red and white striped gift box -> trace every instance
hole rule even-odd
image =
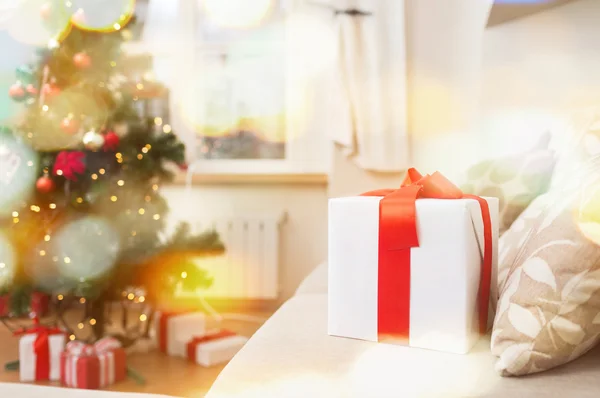
[[[69,342],[61,357],[61,381],[64,386],[86,389],[96,389],[104,387],[125,379],[126,375],[126,355],[118,340],[108,337],[100,340],[92,346],[79,341]]]

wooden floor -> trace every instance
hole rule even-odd
[[[191,363],[183,359],[170,357],[153,350],[146,353],[133,353],[128,356],[128,365],[146,378],[146,385],[138,385],[132,378],[112,386],[106,389],[112,391],[149,393],[191,398],[204,397],[218,375],[224,367],[224,365],[207,368]],[[0,324],[0,382],[19,382],[19,372],[8,372],[4,370],[4,363],[18,359],[18,338],[13,336],[4,326]],[[260,327],[261,323],[245,321],[232,321],[226,320],[223,324],[224,328],[236,331],[242,335],[249,337]],[[271,314],[264,312],[250,314],[265,319]],[[44,382],[39,384],[59,386],[59,383]]]

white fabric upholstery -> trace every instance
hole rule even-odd
[[[53,387],[49,387],[25,384],[13,383],[0,383],[0,397],[13,398],[66,398],[117,398],[121,397],[138,398],[168,398],[167,396],[161,395],[141,394],[100,391]]]
[[[515,397],[578,397],[583,398],[600,396],[600,347],[569,365],[547,372],[523,378],[501,378],[494,370],[494,358],[489,351],[489,338],[483,338],[469,355],[458,355],[328,336],[326,331],[327,311],[327,294],[302,294],[294,297],[284,304],[251,339],[223,371],[206,398],[260,397],[265,398],[321,397],[326,398],[349,397]]]
[[[301,283],[296,291],[296,295],[301,294],[328,293],[328,271],[327,262],[323,262],[316,267]]]

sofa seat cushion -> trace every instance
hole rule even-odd
[[[483,338],[469,355],[459,355],[329,336],[327,334],[327,294],[302,294],[294,297],[284,304],[257,332],[222,372],[209,392],[206,398],[235,397],[358,397],[532,397],[600,397],[600,349],[595,350],[566,366],[524,378],[502,378],[494,369],[494,359],[489,350],[489,338]]]

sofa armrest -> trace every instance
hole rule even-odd
[[[316,267],[301,283],[296,291],[295,295],[322,293],[326,294],[328,291],[328,271],[327,262],[323,262]]]

